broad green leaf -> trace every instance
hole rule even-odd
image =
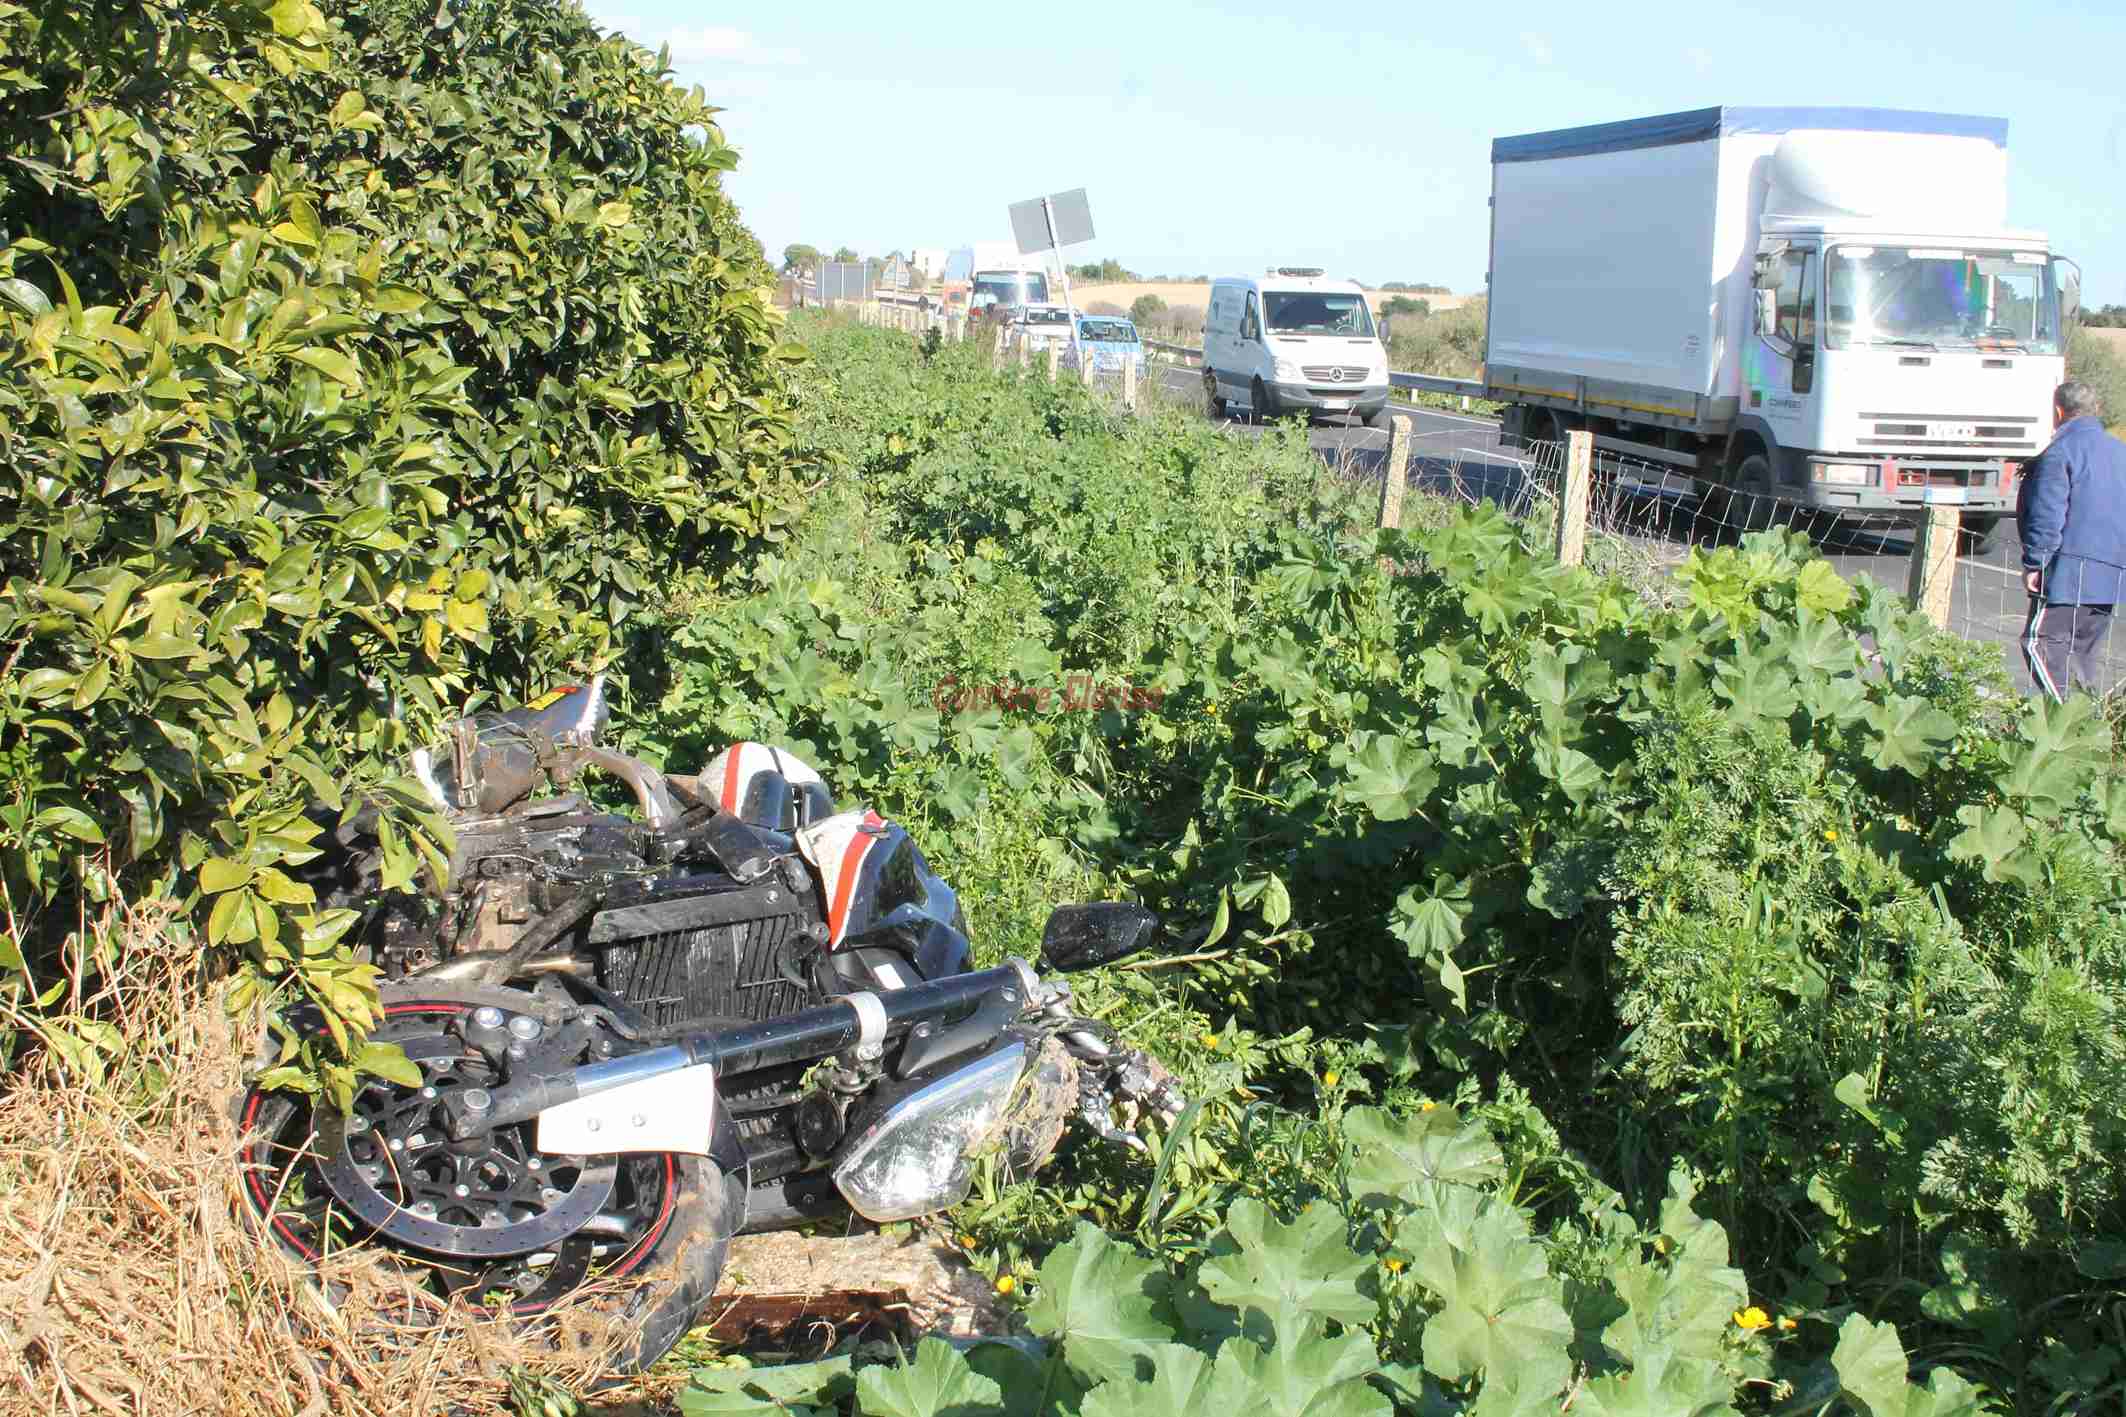
[[[1356,746],[1340,745],[1332,751],[1331,763],[1345,774],[1345,791],[1381,822],[1401,821],[1419,813],[1439,779],[1436,767],[1427,753],[1408,739],[1386,734],[1364,733],[1357,736]]]
[[[2029,834],[2022,816],[2011,808],[1987,808],[1972,804],[1959,808],[1957,818],[1966,828],[1950,840],[1946,853],[1954,860],[1979,862],[1985,879],[1995,883],[2012,881],[2034,886],[2041,878],[2041,869],[2032,852],[2024,848]]]
[[[1573,1409],[1590,1417],[1735,1417],[1732,1385],[1715,1359],[1686,1357],[1664,1348],[1654,1348],[1636,1362],[1629,1374],[1613,1374],[1593,1379],[1582,1389]]]
[[[1465,1119],[1452,1107],[1440,1106],[1399,1120],[1383,1110],[1369,1107],[1353,1108],[1343,1119],[1352,1197],[1366,1204],[1414,1202],[1432,1185],[1478,1186],[1504,1177],[1503,1154],[1483,1122]]]
[[[69,805],[54,805],[40,810],[34,819],[38,826],[80,841],[99,844],[107,840],[102,827],[83,810]]]
[[[1831,1361],[1847,1400],[1854,1402],[1869,1417],[1905,1417],[1908,1362],[1893,1324],[1873,1322],[1858,1313],[1849,1315],[1841,1327]]]
[[[846,1356],[810,1363],[741,1368],[696,1367],[690,1374],[690,1386],[676,1399],[680,1411],[690,1417],[739,1417],[746,1413],[786,1412],[801,1417],[815,1412],[834,1413],[837,1403],[855,1392],[854,1360]]]
[[[1847,608],[1854,599],[1853,587],[1839,576],[1829,561],[1811,560],[1803,566],[1796,580],[1795,591],[1797,605],[1803,609],[1824,614],[1834,614]]]
[[[1380,1367],[1372,1342],[1363,1332],[1346,1332],[1335,1337],[1317,1336],[1305,1342],[1263,1349],[1243,1338],[1229,1339],[1219,1351],[1218,1366],[1231,1362],[1251,1399],[1247,1412],[1268,1417],[1393,1417],[1392,1403],[1364,1380]]]
[[[1051,1252],[1040,1268],[1040,1290],[1025,1315],[1032,1332],[1062,1345],[1069,1364],[1095,1379],[1134,1376],[1136,1359],[1151,1345],[1176,1338],[1168,1300],[1168,1280],[1163,1268],[1088,1223],[1081,1221],[1073,1238]]]
[[[1463,938],[1465,920],[1471,910],[1469,884],[1444,876],[1435,876],[1430,892],[1421,894],[1417,886],[1407,889],[1398,897],[1395,908],[1394,933],[1404,942],[1412,958],[1426,959],[1447,955]]]
[[[1870,756],[1877,767],[1885,771],[1900,770],[1916,777],[1924,776],[1955,736],[1955,720],[1923,699],[1911,696],[1893,695],[1886,703],[1870,705],[1865,718],[1877,737]]]
[[[1422,1348],[1426,1369],[1444,1381],[1457,1382],[1479,1375],[1502,1380],[1530,1395],[1561,1391],[1571,1370],[1572,1323],[1562,1304],[1562,1286],[1549,1272],[1544,1251],[1529,1235],[1526,1219],[1513,1206],[1488,1197],[1480,1203],[1465,1234],[1450,1234],[1444,1226],[1429,1231],[1426,1222],[1438,1223],[1437,1211],[1418,1211],[1397,1241],[1411,1249],[1410,1274],[1440,1297],[1442,1306],[1423,1327]]]
[[[873,1365],[857,1374],[857,1411],[864,1417],[964,1417],[1002,1409],[1002,1393],[995,1382],[975,1372],[960,1352],[942,1339],[932,1337],[920,1342],[913,1362],[901,1365]]]
[[[1118,1378],[1106,1381],[1084,1396],[1080,1417],[1247,1417],[1257,1411],[1259,1399],[1239,1361],[1241,1345],[1228,1344],[1231,1357],[1222,1352],[1217,1361],[1196,1349],[1166,1342],[1148,1349],[1150,1379]]]
[[[1261,901],[1261,914],[1265,924],[1274,930],[1280,929],[1290,921],[1292,912],[1289,892],[1282,878],[1275,873],[1268,877]]]
[[[1371,1266],[1345,1243],[1345,1219],[1325,1203],[1310,1204],[1289,1226],[1273,1219],[1260,1201],[1248,1198],[1234,1202],[1198,1273],[1198,1281],[1212,1300],[1242,1313],[1242,1332],[1254,1340],[1290,1347],[1325,1331],[1330,1318],[1347,1325],[1363,1325],[1377,1316],[1377,1301],[1360,1292],[1358,1282]]]

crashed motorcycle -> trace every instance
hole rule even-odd
[[[383,892],[374,812],[335,815],[308,877],[323,903],[360,908],[358,947],[383,976],[380,1039],[399,1045],[419,1077],[363,1077],[345,1114],[296,1093],[253,1088],[239,1101],[246,1196],[266,1234],[301,1258],[366,1241],[419,1270],[429,1289],[535,1316],[589,1283],[622,1295],[619,1366],[645,1367],[686,1332],[715,1290],[731,1236],[832,1217],[899,1222],[954,1206],[985,1163],[1022,1176],[1047,1160],[1072,1117],[1109,1142],[1140,1146],[1135,1119],[1178,1116],[1182,1100],[1166,1070],[1075,1010],[1065,975],[1141,950],[1157,927],[1149,912],[1120,902],[1059,907],[1043,933],[1044,976],[1020,959],[973,971],[964,912],[904,830],[867,810],[840,810],[812,767],[769,745],[737,743],[695,776],[667,774],[600,744],[608,714],[601,680],[557,690],[518,710],[472,716],[411,765],[456,832],[447,888]],[[634,812],[598,810],[580,790],[592,770],[625,784]]]

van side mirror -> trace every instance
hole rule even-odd
[[[1044,930],[1041,949],[1042,961],[1051,971],[1068,973],[1093,968],[1127,957],[1147,947],[1158,927],[1158,916],[1143,907],[1125,901],[1062,905],[1054,910]]]
[[[1756,289],[1754,293],[1756,308],[1756,331],[1761,335],[1775,335],[1777,328],[1776,292],[1771,289]]]

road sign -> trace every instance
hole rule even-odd
[[[1009,213],[1015,238],[1022,255],[1048,251],[1093,240],[1094,234],[1086,189],[1082,188],[1010,204]]]

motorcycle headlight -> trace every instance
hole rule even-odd
[[[882,1223],[909,1219],[949,1207],[965,1197],[972,1185],[973,1153],[996,1132],[1018,1084],[1025,1062],[1023,1045],[1016,1041],[923,1087],[894,1103],[855,1139],[833,1171],[834,1181],[849,1206],[871,1221]]]

